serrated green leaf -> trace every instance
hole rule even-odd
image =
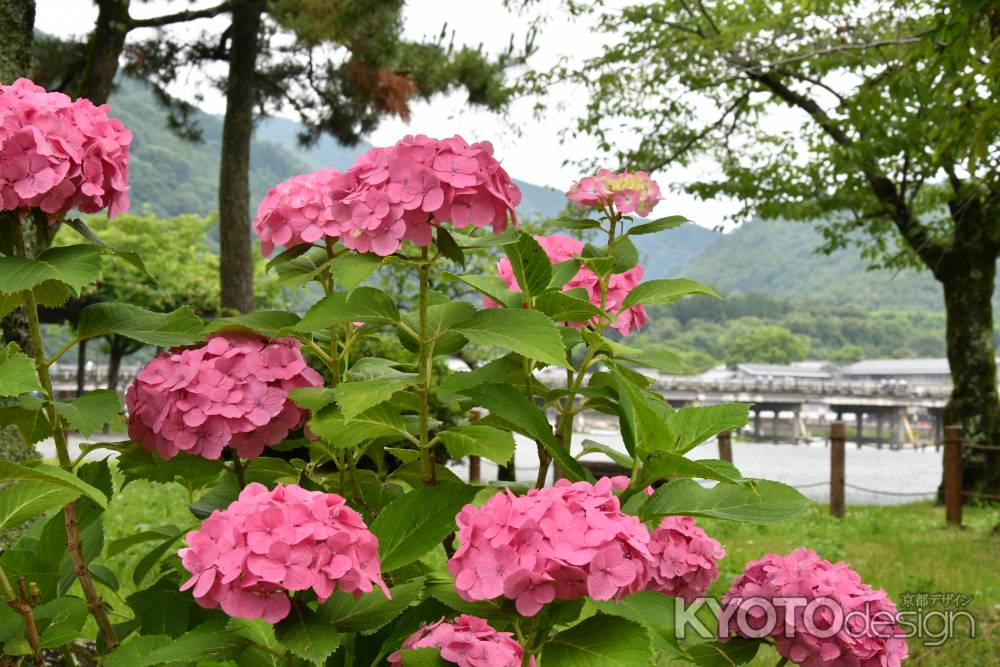
[[[514,453],[515,443],[513,436],[510,432],[483,425],[471,424],[452,428],[437,435],[445,445],[450,455],[456,459],[471,455],[481,456],[501,465],[506,465],[511,459]]]
[[[751,662],[756,655],[763,642],[756,640],[752,640],[735,637],[725,642],[713,641],[686,646],[686,652],[692,662],[697,665],[707,667],[733,667]]]
[[[626,468],[631,469],[634,461],[631,457],[616,450],[604,444],[588,439],[584,439],[582,443],[582,450],[577,456],[577,458],[589,453],[599,453],[603,454],[609,458],[615,463]]]
[[[646,348],[638,354],[633,355],[627,354],[616,355],[616,360],[639,365],[654,369],[664,373],[679,375],[690,373],[690,369],[679,356],[662,347]]]
[[[315,412],[331,404],[335,401],[335,395],[331,389],[324,387],[301,387],[292,389],[288,392],[289,398],[299,407]]]
[[[325,297],[311,307],[299,322],[292,327],[295,332],[310,333],[336,326],[358,321],[381,325],[396,323],[400,318],[398,310],[387,294],[373,287],[361,286],[349,293],[337,292]]]
[[[368,409],[390,399],[393,394],[420,382],[420,376],[415,373],[402,373],[397,371],[394,376],[374,379],[340,383],[332,390],[342,413],[348,421]]]
[[[237,632],[221,631],[206,631],[197,628],[177,638],[171,638],[158,635],[139,635],[125,643],[120,649],[108,655],[105,660],[105,667],[151,667],[158,665],[181,663],[196,663],[201,661],[224,660],[229,659],[247,646],[248,640]],[[132,643],[137,646],[127,649]]]
[[[328,601],[320,605],[317,611],[320,617],[341,633],[362,632],[368,634],[384,626],[395,618],[420,597],[424,587],[424,577],[419,577],[394,586],[391,590],[391,598],[387,598],[378,590],[356,599],[353,594],[335,591]]]
[[[102,266],[101,257],[102,252],[99,247],[91,244],[74,245],[48,248],[36,258],[27,258],[15,256],[0,257],[0,293],[9,294],[31,289],[46,281],[54,280],[66,284],[76,292],[97,279]]]
[[[542,663],[547,667],[648,667],[655,664],[649,636],[641,625],[621,617],[599,614],[555,635],[544,644],[542,650]]]
[[[441,255],[465,268],[465,254],[454,238],[444,226],[438,226],[435,232],[437,247]]]
[[[683,515],[711,517],[758,524],[766,524],[786,519],[803,512],[812,502],[795,489],[782,483],[766,480],[754,480],[752,485],[719,484],[707,489],[689,478],[670,482],[660,487],[640,508],[640,516],[644,521],[657,520],[667,515]]]
[[[224,467],[221,461],[207,459],[203,457],[180,453],[170,459],[165,460],[136,443],[129,443],[116,449],[120,454],[117,460],[118,467],[125,479],[125,484],[138,479],[145,479],[153,482],[168,483],[180,478],[196,488],[209,483],[217,477]]]
[[[129,536],[112,541],[108,546],[108,557],[113,557],[125,551],[135,545],[151,541],[168,539],[179,536],[184,532],[172,523],[149,530],[139,532]]]
[[[202,340],[203,323],[190,308],[184,307],[168,313],[157,313],[125,303],[98,303],[86,307],[82,310],[78,326],[78,334],[82,339],[117,334],[140,342],[163,347],[168,347],[193,344]]]
[[[667,420],[670,409],[668,405],[660,401],[656,397],[637,385],[623,373],[621,368],[613,365],[609,370],[619,394],[619,414],[623,440],[629,453],[633,458],[643,456],[649,452],[671,447],[673,440]]]
[[[118,393],[110,390],[93,390],[69,402],[55,401],[54,407],[64,420],[75,430],[85,437],[101,430],[106,425],[111,423],[117,418],[121,416],[122,410],[121,398]]]
[[[549,284],[550,289],[560,290],[579,273],[581,262],[576,259],[572,259],[556,263],[552,265],[552,277]]]
[[[60,647],[78,638],[88,615],[87,603],[82,599],[68,596],[64,596],[49,601],[35,608],[34,615],[40,632],[39,643],[40,647],[44,649]]]
[[[250,313],[229,317],[224,317],[213,320],[206,326],[204,331],[206,335],[222,331],[253,332],[269,338],[281,336],[287,328],[293,327],[299,322],[299,317],[293,313],[282,311],[255,311]]]
[[[542,312],[553,320],[560,322],[586,322],[600,314],[600,309],[588,301],[574,297],[564,292],[548,292],[538,296],[534,302],[534,307]]]
[[[479,311],[469,319],[454,328],[472,342],[482,345],[498,347],[547,364],[571,369],[565,357],[565,349],[554,322],[539,311],[515,309],[493,310],[489,309]]]
[[[632,306],[642,304],[670,304],[685,296],[692,294],[702,294],[718,298],[722,298],[714,289],[694,280],[679,278],[681,279],[661,279],[648,281],[640,284],[633,288],[622,303],[620,310],[624,310]]]
[[[415,649],[405,649],[401,650],[402,660],[403,667],[446,667],[452,663],[444,660],[440,655],[440,649],[436,647],[424,647]]]
[[[467,485],[444,482],[433,486],[418,488],[389,504],[369,527],[379,539],[382,571],[392,571],[415,561],[442,542],[446,535],[456,529],[455,517],[464,505],[472,500],[479,489]]]
[[[665,651],[678,655],[683,655],[675,633],[675,598],[658,592],[646,590],[626,596],[620,600],[610,600],[604,601],[588,600],[588,604],[592,605],[605,614],[622,617],[642,625],[646,628],[655,648],[660,651]]]
[[[623,236],[616,241],[614,245],[614,262],[612,272],[615,274],[625,273],[637,265],[639,260],[639,254],[637,249],[631,239],[627,236]]]
[[[370,253],[363,253],[349,252],[332,259],[329,264],[329,269],[336,286],[349,290],[353,290],[370,277],[375,270],[381,265],[383,258]]]
[[[92,500],[103,509],[107,508],[107,498],[104,493],[71,473],[59,468],[42,464],[31,467],[26,467],[6,461],[0,461],[0,481],[28,481],[39,482],[71,490]]]
[[[0,488],[0,530],[7,530],[39,514],[57,509],[81,496],[79,491],[62,486],[58,486],[42,481],[23,481]]]
[[[673,449],[679,453],[684,453],[721,432],[741,428],[747,424],[751,403],[726,403],[712,406],[692,406],[681,408],[668,418],[672,434],[675,439]]]
[[[520,307],[522,300],[522,294],[508,290],[505,282],[499,276],[484,274],[464,274],[460,275],[449,272],[442,272],[442,278],[446,280],[463,282],[484,295],[508,308]]]
[[[451,234],[461,248],[488,248],[505,246],[517,240],[520,232],[515,228],[511,227],[499,234],[488,234],[474,237],[451,230]]]
[[[552,264],[546,252],[534,237],[527,233],[522,232],[516,242],[504,247],[517,283],[523,293],[532,297],[540,294],[547,289],[552,278]]]
[[[440,395],[449,396],[459,393],[468,388],[487,383],[502,383],[512,373],[521,371],[522,365],[518,360],[510,355],[492,360],[477,368],[467,372],[459,372],[450,374],[441,381],[436,390]]]
[[[275,635],[278,642],[285,648],[300,658],[321,666],[326,660],[341,644],[341,635],[337,632],[320,616],[300,601],[294,600],[289,615],[275,626]]]
[[[649,222],[633,226],[628,231],[629,235],[634,236],[654,233],[665,230],[679,227],[682,225],[691,221],[685,217],[680,215],[675,215],[656,219]]]
[[[560,216],[549,220],[551,224],[563,229],[580,231],[593,229],[597,229],[601,227],[600,221],[587,218],[578,218],[566,216]]]
[[[661,450],[649,453],[643,460],[642,479],[645,486],[656,481],[677,478],[695,478],[736,484],[749,483],[731,463],[712,459],[698,460],[688,459],[681,455],[670,451]]]
[[[10,343],[0,350],[0,396],[7,397],[12,397],[29,392],[36,391],[41,392],[42,388],[35,368],[34,361],[27,355],[23,353],[15,343]]]
[[[345,418],[343,414],[329,406],[313,416],[307,426],[325,445],[339,450],[354,447],[367,440],[384,437],[406,438],[409,434],[404,421],[393,407],[387,402],[375,406],[349,419]]]

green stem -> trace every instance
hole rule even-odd
[[[245,471],[240,458],[235,450],[231,450],[233,469],[235,475],[241,488],[241,489],[246,487]]]
[[[46,366],[50,366],[57,362],[62,356],[76,345],[85,339],[78,336],[71,339],[64,345],[51,357],[45,361]]]
[[[782,667],[787,664],[788,660],[788,658],[787,657],[783,657],[776,663],[776,667]]]
[[[22,599],[14,590],[6,576],[5,572],[0,567],[0,592],[11,609],[22,616],[25,624],[26,638],[31,647],[35,664],[44,665],[37,626],[30,601]]]
[[[65,431],[60,416],[54,406],[55,397],[43,346],[36,302],[32,290],[24,290],[21,295],[28,322],[30,339],[37,373],[47,399],[46,414],[49,420],[60,466],[69,472],[74,468],[69,454]],[[105,640],[108,651],[114,651],[118,646],[117,637],[105,611],[103,602],[96,590],[84,557],[78,529],[75,502],[64,505],[63,513],[67,537],[67,548],[90,610]],[[17,255],[23,258],[28,257],[20,221],[14,220],[10,226]]]
[[[430,347],[432,343],[428,340],[427,331],[428,326],[427,317],[430,265],[428,261],[428,250],[426,246],[421,250],[421,260],[419,266],[419,299],[418,303],[419,325],[419,334],[418,372],[423,376],[419,392],[420,399],[419,424],[419,441],[423,479],[428,486],[436,483],[434,464],[431,454],[429,432],[430,390],[432,357]]]

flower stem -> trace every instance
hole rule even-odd
[[[60,416],[54,406],[55,397],[43,346],[36,302],[32,290],[24,290],[21,295],[28,322],[31,345],[37,373],[48,402],[46,409],[60,466],[71,473],[74,465],[69,454],[65,431]],[[75,502],[64,505],[64,519],[67,536],[67,547],[74,565],[74,569],[92,614],[104,639],[109,652],[118,648],[117,636],[106,614],[103,603],[94,585],[85,561],[78,529]],[[27,258],[27,252],[20,221],[13,220],[11,226],[15,250],[18,256]]]
[[[233,470],[241,489],[246,487],[245,471],[241,459],[235,450],[231,450]]]
[[[787,657],[783,657],[776,663],[776,667],[782,667],[787,664],[788,660],[788,658]]]
[[[29,601],[22,596],[18,596],[13,589],[2,568],[0,568],[0,592],[11,609],[23,617],[25,625],[27,641],[31,647],[34,661],[36,665],[44,665],[40,644],[40,640],[32,606]]]
[[[434,462],[430,450],[429,426],[431,367],[432,362],[431,347],[432,343],[428,339],[427,332],[428,324],[427,317],[430,263],[428,259],[428,249],[425,245],[421,251],[421,259],[419,265],[419,299],[418,303],[419,323],[419,338],[418,371],[422,376],[422,382],[419,391],[420,400],[419,423],[419,442],[423,479],[426,485],[434,485],[436,481]]]

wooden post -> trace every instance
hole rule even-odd
[[[469,455],[469,470],[468,479],[469,483],[479,483],[481,480],[481,460],[480,456],[474,455]]]
[[[831,454],[830,471],[830,511],[832,516],[843,519],[845,502],[845,426],[843,421],[836,421],[831,424],[830,431]]]
[[[944,431],[944,492],[946,511],[946,524],[950,526],[961,526],[962,522],[962,457],[963,435],[961,426],[945,426]]]
[[[857,448],[860,449],[862,448],[864,437],[864,413],[859,410],[856,412],[857,428]]]
[[[718,434],[717,439],[718,439],[719,455],[720,460],[725,461],[729,463],[733,463],[732,444],[731,440],[732,432],[727,430]]]

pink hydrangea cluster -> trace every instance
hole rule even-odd
[[[759,560],[748,563],[743,573],[736,578],[723,601],[723,606],[739,604],[743,605],[730,617],[729,634],[740,634],[740,617],[762,635],[768,628],[767,611],[760,605],[760,600],[768,600],[774,605],[777,619],[771,632],[778,652],[793,663],[813,667],[838,667],[848,665],[860,667],[898,667],[907,654],[907,645],[897,624],[897,609],[884,591],[862,583],[860,576],[845,563],[832,564],[807,548],[799,548],[785,556],[769,554]]]
[[[725,556],[725,551],[720,543],[710,537],[688,516],[666,516],[652,533],[649,548],[656,564],[652,569],[652,575],[647,588],[683,599],[689,603],[704,596],[709,586],[719,575],[717,562]]]
[[[121,122],[108,116],[109,105],[96,106],[87,99],[74,100],[61,93],[50,93],[23,77],[10,85],[0,85],[0,210],[17,210],[23,213],[34,208],[40,209],[53,219],[73,209],[92,214],[108,207],[109,218],[129,208],[128,151],[133,136]]]
[[[276,245],[293,245],[318,236],[338,237],[341,243],[354,250],[386,256],[396,251],[404,239],[423,247],[431,242],[433,225],[447,221],[457,228],[491,226],[495,234],[506,229],[509,219],[516,224],[515,208],[521,201],[521,191],[493,156],[493,146],[488,142],[468,143],[458,135],[441,141],[418,134],[406,137],[391,147],[371,149],[363,155],[345,173],[327,172],[303,180],[293,179],[274,190],[262,204],[254,226],[265,242],[261,248],[266,254]],[[317,206],[330,206],[320,213]]]
[[[278,485],[272,492],[259,483],[251,483],[244,488],[237,499],[224,510],[216,510],[199,528],[186,534],[186,547],[179,550],[182,564],[193,575],[181,586],[181,590],[191,589],[198,604],[206,608],[221,608],[230,616],[251,619],[262,618],[274,624],[289,614],[291,604],[286,592],[312,589],[322,602],[338,589],[358,597],[379,587],[388,598],[390,594],[381,577],[378,540],[368,529],[360,515],[339,495],[306,490],[294,484]]]
[[[648,320],[644,307],[640,305],[633,306],[621,311],[620,306],[630,291],[641,282],[644,271],[640,264],[623,273],[612,275],[609,282],[604,303],[607,310],[616,318],[611,326],[624,335],[640,329]],[[569,236],[555,234],[548,236],[535,236],[553,264],[580,257],[583,247],[583,243]],[[563,291],[579,288],[586,290],[590,302],[599,307],[601,306],[601,289],[599,277],[587,267],[581,266],[576,275],[564,286]],[[504,257],[497,264],[497,272],[510,290],[520,292],[521,288],[518,284],[509,259]],[[483,303],[489,307],[500,307],[497,303],[487,297]],[[582,323],[569,323],[576,328],[582,327]]]
[[[614,173],[607,169],[600,169],[596,175],[584,177],[573,183],[566,196],[580,208],[609,207],[613,205],[620,212],[624,214],[635,213],[640,216],[647,216],[661,199],[661,192],[658,184],[642,171],[631,173],[624,171],[620,173]]]
[[[158,355],[142,369],[126,393],[130,437],[167,460],[181,451],[217,460],[227,444],[241,457],[248,459],[258,457],[266,446],[277,444],[302,422],[307,413],[290,400],[288,392],[297,387],[322,386],[322,375],[307,366],[299,348],[299,341],[290,338],[266,339],[251,334],[217,334],[199,347],[180,349]]]
[[[484,619],[468,615],[459,615],[449,623],[443,619],[423,627],[404,641],[400,649],[415,649],[433,647],[440,648],[440,655],[443,660],[465,667],[521,667],[524,652],[522,646],[515,641],[510,632],[500,632],[491,627]],[[397,651],[389,656],[389,665],[403,665],[403,651]],[[533,667],[535,663],[533,656],[528,664]]]
[[[254,230],[261,240],[262,255],[269,256],[277,245],[288,247],[312,243],[324,237],[337,237],[340,232],[340,224],[333,217],[332,201],[333,185],[340,172],[334,169],[324,169],[290,178],[270,190],[260,204],[252,224]]]
[[[556,599],[574,599],[586,596],[599,600],[618,598],[643,589],[648,581],[655,562],[649,548],[650,533],[637,518],[621,512],[619,500],[612,492],[613,488],[625,488],[627,478],[603,478],[595,484],[559,480],[554,487],[530,490],[525,496],[515,496],[509,491],[496,495],[480,508],[467,504],[456,518],[461,546],[447,564],[459,593],[466,600],[485,600],[502,596],[515,601],[518,612],[524,616],[533,616],[546,604]]]

